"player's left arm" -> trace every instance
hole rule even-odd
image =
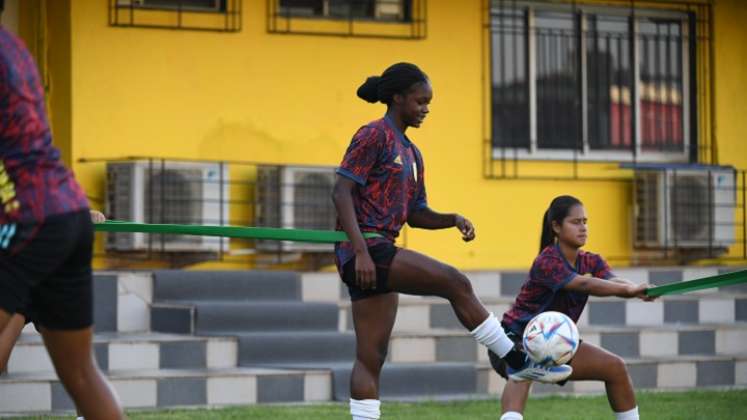
[[[608,282],[625,286],[629,288],[639,288],[641,287],[648,288],[652,287],[649,283],[640,284],[616,275],[604,259],[600,256],[596,254],[595,258],[597,259],[595,267],[592,274],[595,277]],[[646,296],[645,294],[639,297],[645,301],[652,301],[657,298]]]
[[[616,277],[611,277],[613,278],[609,278],[606,280],[610,281],[623,284],[632,285],[634,286],[638,284],[624,278]]]
[[[439,213],[434,211],[427,206],[419,209],[411,213],[408,217],[407,224],[414,228],[433,229],[441,229],[457,227],[462,234],[463,241],[472,241],[475,237],[475,230],[473,224],[467,219],[459,214]]]
[[[106,221],[106,217],[102,212],[95,210],[91,209],[90,212],[91,220],[93,224],[103,223]]]

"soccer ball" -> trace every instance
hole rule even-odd
[[[523,347],[531,359],[537,363],[561,365],[567,363],[573,356],[578,348],[579,342],[579,333],[576,325],[567,315],[554,311],[547,311],[539,314],[530,320],[524,331],[523,338]]]

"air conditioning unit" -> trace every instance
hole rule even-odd
[[[375,17],[378,19],[398,21],[404,20],[404,5],[402,0],[380,0],[376,2],[375,9]]]
[[[335,180],[335,169],[331,167],[271,166],[258,166],[256,189],[257,206],[255,210],[257,226],[305,229],[334,230],[336,225],[336,212],[331,196]],[[332,252],[334,245],[285,241],[257,241],[257,249],[270,252]]]
[[[168,162],[139,160],[107,163],[106,211],[109,218],[142,223],[189,224],[213,225],[228,224],[229,206],[229,173],[227,164]],[[117,251],[163,250],[169,252],[215,252],[228,249],[228,238],[185,235],[169,235],[137,233],[108,233],[106,249]]]
[[[634,189],[635,209],[635,247],[640,248],[679,248],[683,249],[708,248],[725,248],[735,242],[735,209],[736,203],[735,174],[733,170],[725,169],[667,169],[665,170],[642,170],[636,172]]]

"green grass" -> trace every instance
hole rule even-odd
[[[638,392],[638,401],[642,418],[660,420],[690,420],[701,419],[716,420],[725,419],[744,420],[747,416],[747,390],[727,391],[701,391],[676,393]],[[129,417],[134,420],[151,420],[160,419],[177,420],[222,419],[323,420],[349,420],[346,404],[324,404],[320,405],[264,405],[224,409],[204,410],[200,409],[164,411],[130,412]],[[383,403],[382,419],[390,420],[399,419],[460,420],[499,419],[499,400],[481,400],[477,401],[410,403]],[[614,419],[605,396],[588,397],[551,397],[530,399],[524,417],[531,420],[552,419],[574,420],[589,419]],[[22,419],[39,419],[44,417],[26,417]]]

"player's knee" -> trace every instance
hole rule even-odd
[[[474,294],[472,286],[470,280],[462,273],[454,267],[448,267],[448,273],[450,288],[454,297],[466,297],[470,296]]]
[[[372,370],[379,370],[386,360],[388,353],[388,343],[385,344],[366,349],[359,349],[357,358],[369,369]]]
[[[616,355],[612,356],[607,364],[608,375],[607,375],[610,380],[626,380],[628,376],[627,368],[625,362],[621,357]]]
[[[385,363],[388,353],[388,343],[384,343],[383,345],[377,347],[376,352],[376,361],[379,367],[380,367]]]
[[[91,360],[86,359],[72,363],[66,363],[61,366],[55,366],[55,368],[61,377],[71,381],[71,384],[79,385],[94,380],[97,373],[97,368],[95,363],[92,358]]]

